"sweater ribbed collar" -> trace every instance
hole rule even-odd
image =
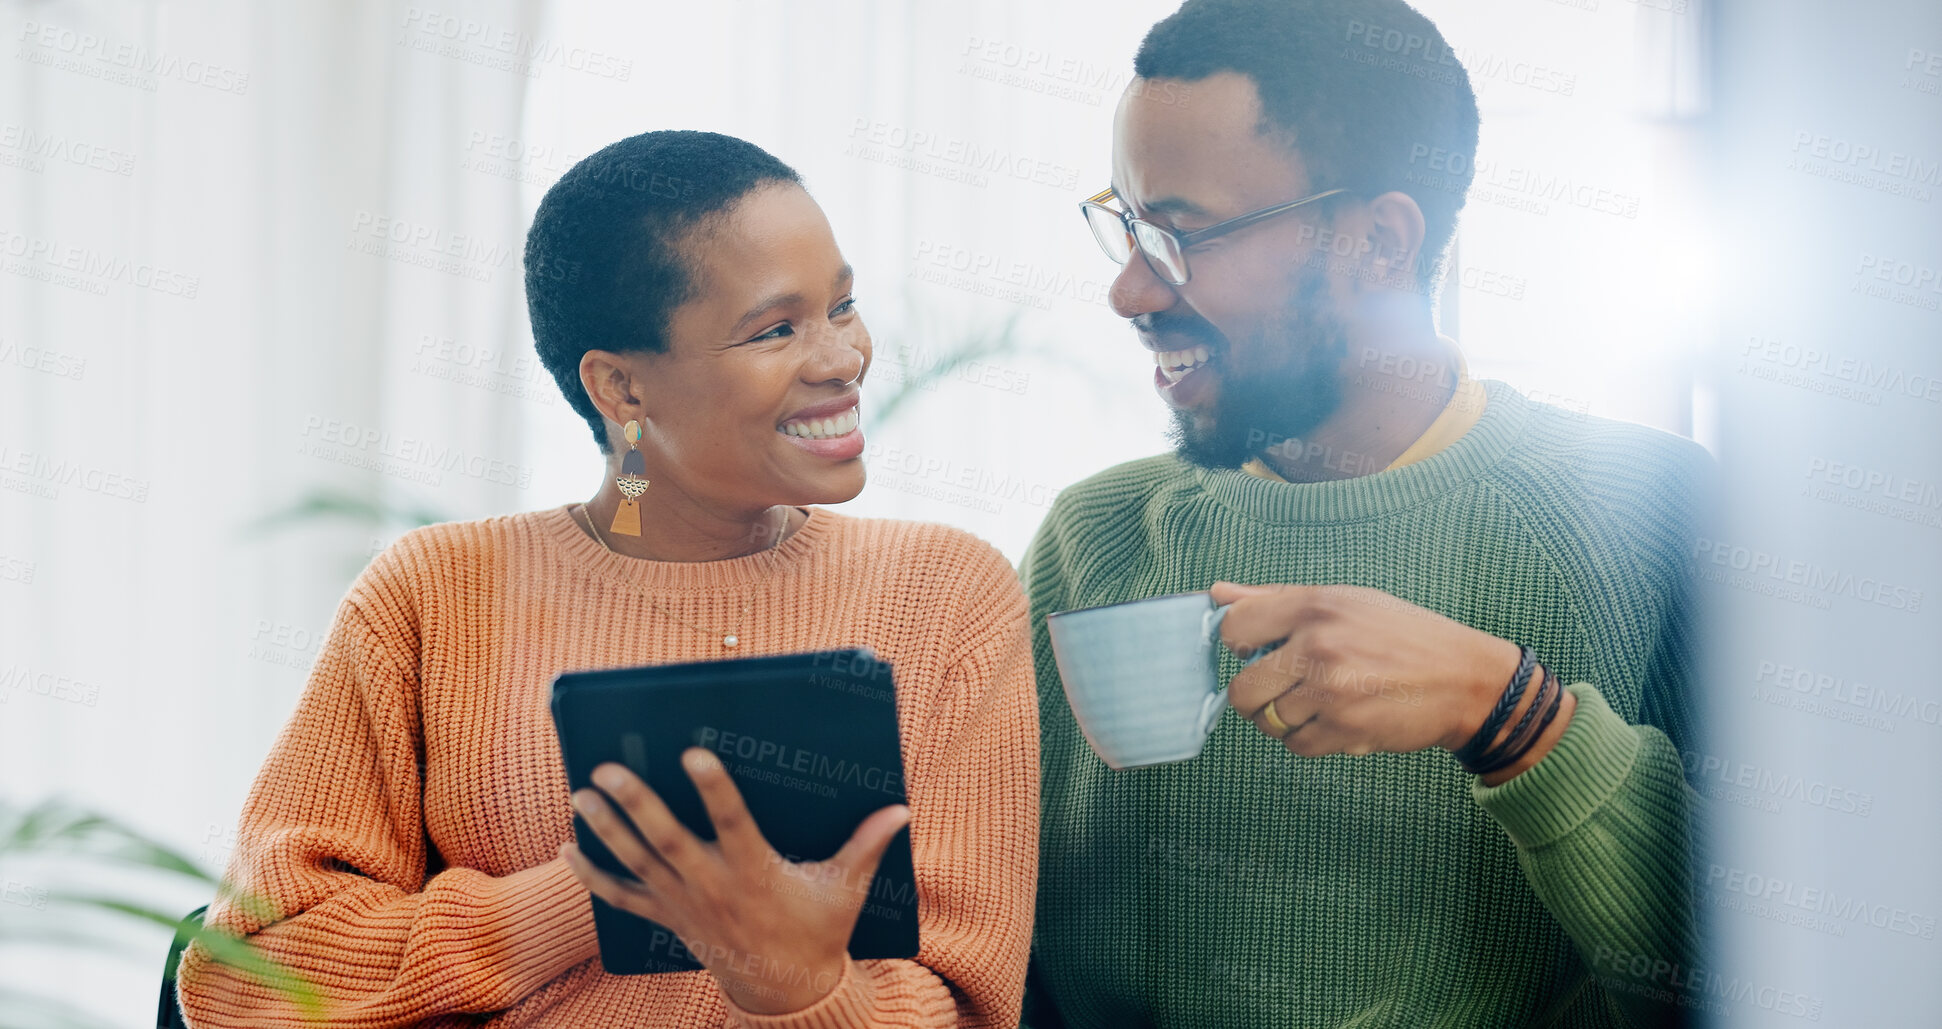
[[[818,507],[807,507],[808,518],[793,534],[771,549],[740,557],[713,561],[685,562],[656,561],[612,553],[587,535],[571,503],[533,512],[547,539],[567,563],[621,584],[650,591],[710,591],[770,583],[801,567],[810,557],[828,546],[843,516]]]
[[[1287,483],[1259,477],[1238,469],[1219,470],[1196,467],[1192,473],[1199,487],[1217,502],[1245,518],[1276,524],[1348,522],[1378,517],[1435,499],[1479,477],[1504,457],[1526,430],[1533,413],[1529,401],[1502,380],[1480,380],[1488,399],[1478,422],[1444,449],[1421,461],[1354,478],[1316,483]]]

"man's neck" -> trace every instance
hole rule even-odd
[[[1348,359],[1339,370],[1341,402],[1333,412],[1302,439],[1292,439],[1260,453],[1265,465],[1288,482],[1309,483],[1347,479],[1378,472],[1388,467],[1424,434],[1448,405],[1458,382],[1459,354],[1451,342],[1427,325],[1379,340],[1351,341]]]

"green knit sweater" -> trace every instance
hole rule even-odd
[[[1303,485],[1193,467],[1170,455],[1123,463],[1062,492],[1023,562],[1032,609],[1043,740],[1041,870],[1027,1023],[1029,1027],[1594,1027],[1669,1024],[1680,1008],[1663,1005],[1691,957],[1687,814],[1694,803],[1679,756],[1694,743],[1696,702],[1688,695],[1697,499],[1710,459],[1698,445],[1670,434],[1538,404],[1491,379],[1483,418],[1450,447],[1419,463],[1349,480]],[[1197,760],[1116,773],[1091,753],[1066,703],[1044,623],[1047,613],[1206,587],[1216,580],[1371,586],[1504,638],[1529,644],[1578,696],[1576,712],[1552,753],[1497,788],[1483,786],[1442,749],[1361,757],[1298,758],[1228,709]],[[1223,680],[1239,666],[1224,652]]]

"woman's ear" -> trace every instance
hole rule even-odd
[[[630,420],[647,419],[646,408],[636,378],[637,371],[622,354],[602,350],[588,350],[579,363],[579,377],[587,395],[595,407],[610,424],[623,424]]]

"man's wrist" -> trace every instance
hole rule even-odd
[[[1472,741],[1507,690],[1518,667],[1522,651],[1517,643],[1491,636],[1487,653],[1479,657],[1468,694],[1469,700],[1457,726],[1445,738],[1444,748],[1455,753]],[[1530,744],[1527,750],[1509,765],[1482,774],[1479,781],[1490,787],[1511,779],[1540,761],[1563,735],[1577,704],[1560,680],[1550,687],[1561,695],[1555,699],[1545,698],[1546,705],[1559,704],[1557,714]],[[1502,723],[1486,751],[1501,744],[1545,693],[1540,687],[1552,673],[1540,663],[1535,666],[1521,697]],[[1541,719],[1546,713],[1538,710],[1534,715]]]
[[[1508,687],[1509,681],[1518,669],[1522,651],[1516,643],[1496,637],[1489,637],[1488,643],[1473,662],[1459,710],[1442,742],[1443,748],[1454,753],[1469,743],[1479,732]]]
[[[1492,785],[1471,776],[1469,789],[1474,800],[1502,826],[1520,852],[1531,852],[1554,845],[1598,817],[1618,796],[1645,785],[1636,781],[1642,756],[1650,749],[1641,726],[1631,723],[1611,708],[1596,685],[1581,680],[1569,683],[1565,689],[1577,701],[1569,725],[1542,759],[1507,781]],[[1671,759],[1673,777],[1678,775],[1676,756]]]
[[[1533,743],[1529,749],[1514,762],[1508,766],[1485,773],[1479,777],[1484,786],[1497,786],[1534,766],[1553,749],[1566,730],[1576,706],[1576,697],[1566,690],[1560,680],[1554,687],[1562,692],[1558,714]],[[1549,674],[1541,670],[1537,674]]]

